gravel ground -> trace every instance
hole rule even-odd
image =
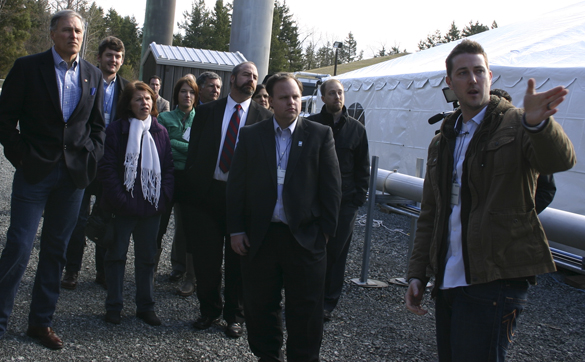
[[[64,349],[57,351],[48,350],[25,335],[30,298],[38,257],[38,239],[32,253],[30,262],[21,284],[6,335],[0,342],[0,361],[154,361],[256,361],[248,347],[246,336],[236,340],[227,338],[223,332],[224,325],[215,325],[207,331],[196,331],[190,325],[198,315],[198,302],[195,296],[184,298],[173,294],[179,284],[166,281],[170,268],[170,237],[165,237],[164,251],[156,280],[156,310],[163,323],[161,327],[152,327],[135,318],[133,275],[133,256],[129,255],[126,277],[125,302],[122,324],[117,326],[105,323],[103,319],[106,292],[94,282],[94,249],[91,242],[86,250],[83,268],[76,291],[63,290],[55,313],[54,328],[66,344]],[[350,279],[360,277],[365,227],[357,225],[348,260],[344,293],[331,321],[326,323],[321,354],[323,361],[433,361],[437,359],[434,335],[434,305],[426,298],[427,315],[419,317],[407,312],[402,301],[406,288],[392,284],[385,288],[364,288],[353,284]],[[585,292],[562,283],[563,273],[538,276],[538,285],[530,288],[529,305],[519,320],[519,327],[509,354],[509,361],[585,361]],[[374,218],[382,223],[373,230],[369,278],[387,282],[393,278],[404,276],[410,221],[405,217],[376,211]],[[10,164],[0,155],[0,249],[4,248],[6,231],[9,223],[10,195],[13,170]],[[366,213],[363,207],[358,215]]]

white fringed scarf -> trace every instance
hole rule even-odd
[[[139,157],[142,155],[141,162],[141,182],[144,199],[148,201],[158,209],[158,203],[160,195],[161,179],[161,167],[156,145],[149,131],[152,119],[150,115],[143,121],[133,118],[129,120],[130,124],[130,128],[124,163],[125,168],[124,183],[126,190],[130,192],[133,198],[133,192],[137,171]],[[142,142],[142,149],[139,148]]]

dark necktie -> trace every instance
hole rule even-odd
[[[229,171],[231,163],[235,148],[238,131],[239,130],[241,105],[238,104],[234,107],[236,108],[229,122],[224,141],[221,154],[219,165],[220,168],[223,173],[227,173]]]

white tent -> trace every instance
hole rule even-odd
[[[585,215],[585,1],[550,13],[538,19],[524,20],[517,23],[488,31],[470,38],[482,44],[487,53],[493,75],[492,88],[501,88],[511,93],[515,106],[522,107],[527,79],[536,78],[537,91],[543,91],[559,85],[567,87],[571,91],[555,116],[576,147],[578,162],[574,168],[567,172],[556,174],[557,194],[551,207]],[[439,124],[432,126],[426,121],[438,112],[452,110],[452,106],[445,101],[441,89],[446,86],[445,58],[458,42],[453,42],[337,76],[346,89],[346,106],[357,102],[363,107],[371,154],[380,157],[379,168],[415,175],[416,158],[427,159],[427,147]]]

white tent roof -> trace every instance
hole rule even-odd
[[[576,149],[578,161],[577,165],[569,171],[555,175],[558,191],[552,206],[567,211],[585,214],[585,127],[585,1],[548,13],[540,18],[523,20],[519,15],[519,22],[475,35],[471,39],[479,42],[486,50],[493,75],[492,88],[503,88],[511,94],[515,105],[521,108],[528,78],[536,78],[537,91],[544,91],[558,85],[566,86],[570,91],[555,117],[570,137]],[[445,59],[458,42],[456,41],[334,77],[342,82],[346,91],[346,105],[359,102],[364,109],[371,154],[380,157],[379,167],[415,175],[416,158],[425,158],[428,144],[438,126],[428,126],[427,119],[440,111],[448,111],[453,108],[444,100],[441,90],[445,85]]]
[[[583,67],[585,63],[585,2],[581,2],[550,13],[540,18],[526,20],[475,35],[470,38],[482,44],[488,55],[491,67],[498,66],[530,68],[531,67],[551,67],[558,68]],[[456,41],[429,49],[343,74],[335,77],[340,80],[345,79],[365,78],[370,79],[396,75],[417,74],[423,76],[427,73],[445,72],[445,60],[450,51],[461,41]]]

